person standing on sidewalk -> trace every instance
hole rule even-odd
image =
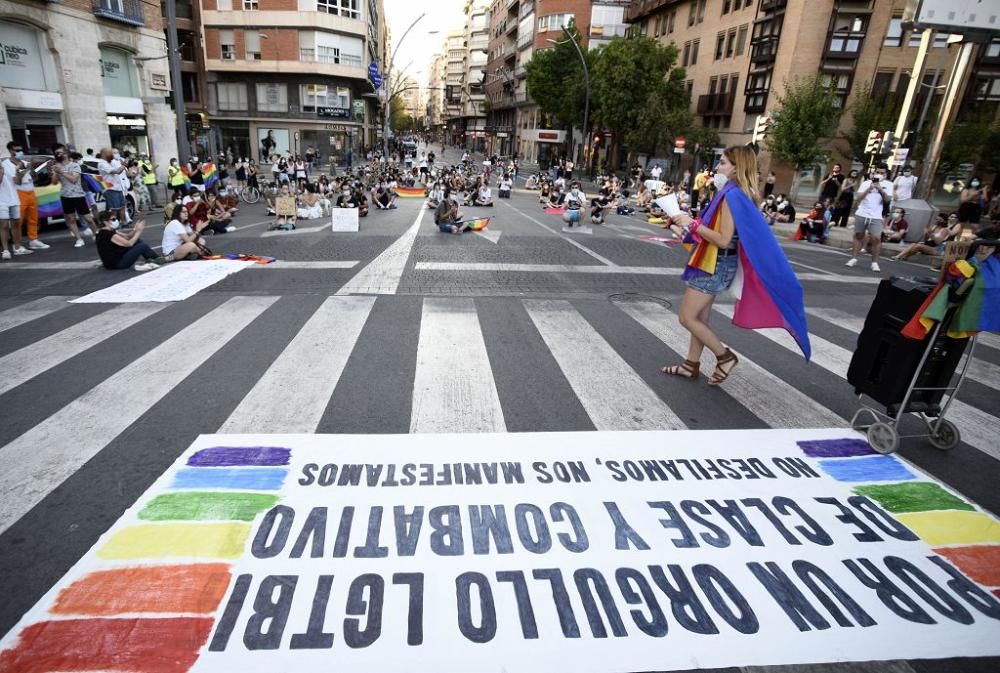
[[[39,207],[37,198],[35,194],[35,172],[40,166],[47,165],[47,162],[39,162],[34,165],[29,165],[20,182],[16,187],[20,204],[20,212],[21,220],[19,224],[23,224],[26,230],[28,239],[27,248],[31,250],[42,250],[51,247],[38,240],[39,214]]]
[[[79,218],[83,218],[85,230],[94,235],[96,228],[86,196],[82,182],[82,169],[79,162],[83,157],[79,152],[57,152],[56,156],[57,162],[53,167],[53,177],[60,183],[60,201],[67,226],[75,238],[74,248],[84,247],[84,240],[77,223]],[[90,228],[86,229],[88,224]]]
[[[12,259],[12,255],[24,255],[32,253],[21,245],[21,235],[20,202],[16,187],[28,169],[27,165],[22,161],[23,153],[20,144],[11,141],[6,145],[10,156],[0,162],[0,258],[7,260]],[[8,250],[8,246],[12,239],[13,245],[12,250]]]
[[[858,189],[857,198],[860,202],[854,216],[854,233],[851,259],[846,263],[846,267],[855,267],[865,238],[865,234],[869,233],[871,238],[872,256],[871,270],[876,273],[881,272],[878,262],[881,249],[881,241],[883,229],[883,213],[885,205],[892,201],[893,184],[886,179],[887,166],[881,163],[876,169],[872,178],[863,182]]]
[[[121,222],[126,222],[125,209],[125,199],[122,184],[121,174],[125,172],[126,168],[119,160],[115,159],[113,149],[105,148],[100,151],[100,159],[97,166],[100,176],[106,187],[104,194],[107,209],[113,212]]]
[[[147,155],[143,154],[140,160],[140,167],[142,174],[142,181],[147,191],[151,207],[155,208],[159,208],[158,197],[158,179],[156,173],[159,164],[152,163]]]

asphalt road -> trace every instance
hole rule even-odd
[[[844,252],[797,242],[781,241],[805,288],[815,355],[808,365],[779,333],[742,331],[728,324],[725,297],[714,317],[719,332],[744,361],[721,391],[663,376],[658,368],[680,361],[687,342],[676,324],[684,251],[650,238],[664,233],[640,218],[614,216],[590,235],[563,235],[559,218],[544,213],[535,194],[517,189],[512,198],[469,213],[494,217],[487,234],[440,235],[420,199],[401,199],[397,211],[372,211],[357,234],[332,234],[323,221],[300,223],[296,232],[269,234],[262,205],[244,206],[236,220],[237,232],[209,239],[213,250],[275,256],[277,263],[236,273],[190,299],[136,313],[112,305],[63,302],[119,282],[134,272],[97,269],[94,245],[74,250],[66,233],[45,236],[53,249],[0,264],[0,369],[8,377],[0,389],[0,475],[28,458],[35,443],[79,442],[40,475],[30,495],[13,502],[11,477],[0,476],[0,565],[5,600],[0,603],[0,633],[6,633],[199,434],[221,432],[407,433],[413,431],[534,431],[831,427],[846,425],[859,404],[844,377],[856,337],[881,277],[928,274],[926,266],[884,261],[880,277],[864,263],[847,270]],[[963,444],[945,454],[921,439],[905,440],[900,455],[993,512],[999,514],[1000,340],[989,336],[980,347],[953,418],[964,434]],[[296,391],[271,384],[264,373],[276,363],[309,368],[315,355],[296,345],[301,333],[330,335],[335,346],[324,362],[338,375]],[[1000,659],[898,662],[781,669],[805,671],[996,672]],[[428,385],[444,391],[452,370],[473,372],[465,380],[476,412],[420,403]],[[565,353],[572,347],[594,353],[593,367],[582,367]],[[152,214],[145,239],[158,246],[162,215]],[[336,295],[353,297],[347,310],[328,301]]]

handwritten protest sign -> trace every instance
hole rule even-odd
[[[356,208],[334,208],[331,212],[332,232],[359,232],[359,210]]]
[[[296,217],[297,214],[296,201],[294,196],[280,196],[275,198],[275,209],[277,217]]]
[[[384,672],[550,671],[579,670],[597,673],[839,661],[1000,655],[1000,602],[989,590],[999,584],[1000,524],[972,504],[894,456],[877,455],[859,438],[822,430],[728,432],[596,433],[418,436],[201,436],[0,644],[1,670],[227,671],[364,670]]]

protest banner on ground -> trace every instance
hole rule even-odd
[[[73,303],[123,303],[146,302],[171,302],[184,300],[213,285],[228,276],[253,265],[254,261],[214,259],[208,260],[173,262],[155,270],[132,276],[120,275],[128,279],[109,287],[72,300]]]
[[[359,210],[356,208],[333,208],[331,214],[332,232],[343,232],[350,233],[359,231]]]
[[[992,517],[895,456],[876,455],[860,437],[835,430],[383,436],[216,435],[200,437],[0,643],[0,670],[89,670],[245,673],[336,669],[385,673],[500,671],[539,673],[568,670],[598,673],[821,662],[1000,655],[1000,602],[990,591],[1000,585],[1000,524]]]

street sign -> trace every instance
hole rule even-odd
[[[681,155],[685,153],[685,149],[682,147],[675,147],[673,151],[676,155],[677,154]]]
[[[376,89],[379,89],[382,85],[382,76],[379,70],[378,66],[376,62],[372,62],[369,66],[368,74]]]
[[[894,153],[892,158],[891,163],[893,167],[898,166],[904,165],[907,161],[909,152],[909,148],[897,148]]]
[[[684,136],[679,136],[675,138],[675,150],[678,149],[683,150],[686,146],[686,140]]]
[[[501,138],[505,138],[509,137],[509,133],[501,131],[496,133],[496,137]]]

